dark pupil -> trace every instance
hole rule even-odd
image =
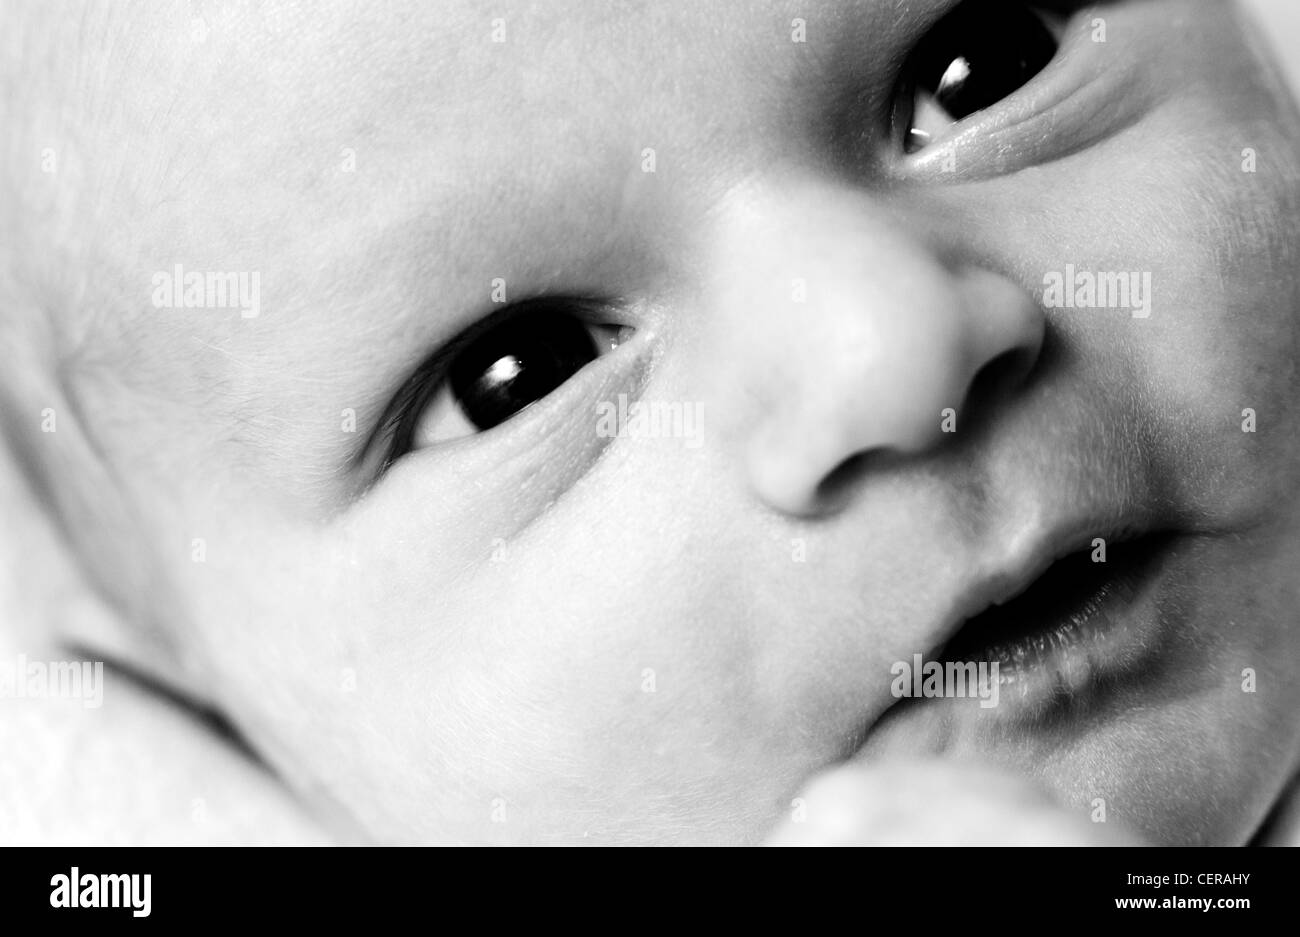
[[[1056,40],[1043,21],[1024,5],[1003,0],[965,3],[942,21],[926,39],[915,74],[918,86],[934,95],[938,104],[953,118],[958,120],[991,106],[1017,91],[1049,64],[1057,52]]]
[[[459,355],[449,372],[450,388],[468,419],[480,430],[486,430],[502,422],[525,407],[551,393],[597,356],[595,342],[586,326],[571,315],[538,311],[522,315],[490,331],[475,341]]]

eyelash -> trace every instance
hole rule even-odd
[[[614,339],[614,347],[622,343],[633,329],[622,322],[615,303],[583,297],[561,296],[545,296],[517,302],[498,314],[482,320],[449,342],[417,368],[388,406],[380,423],[379,436],[386,440],[385,455],[381,468],[382,473],[403,456],[416,448],[415,441],[422,419],[442,391],[450,389],[451,376],[458,359],[478,343],[520,322],[524,316],[561,316],[572,319],[592,332],[602,329],[618,330],[618,337]],[[596,352],[593,361],[604,356],[601,352],[604,339],[591,335]],[[530,404],[500,422],[507,422]],[[476,435],[491,430],[477,430]]]
[[[417,368],[390,403],[381,421],[379,436],[386,441],[384,457],[380,472],[386,471],[400,457],[410,451],[416,428],[415,423],[418,417],[441,384],[448,363],[467,341],[465,334],[445,345]]]

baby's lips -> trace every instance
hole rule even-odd
[[[894,761],[878,764],[846,763],[815,777],[791,803],[786,816],[766,844],[773,846],[1023,846],[1140,845],[1136,839],[1110,822],[1093,822],[1087,813],[1062,807],[1027,779],[979,763],[935,759],[923,761]]]

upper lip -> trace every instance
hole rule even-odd
[[[1046,529],[1036,536],[1018,538],[1018,542],[973,577],[971,585],[962,591],[931,655],[938,653],[968,621],[995,606],[1007,604],[1029,590],[1052,566],[1065,557],[1091,548],[1099,537],[1109,546],[1138,538],[1154,531],[1156,526],[1131,520],[1121,523],[1084,520],[1071,520]]]

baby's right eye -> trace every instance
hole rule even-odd
[[[631,327],[596,322],[594,305],[584,301],[547,298],[521,304],[503,319],[468,339],[457,342],[430,367],[422,368],[411,380],[394,406],[389,422],[393,429],[387,464],[411,451],[489,430],[552,393],[593,360],[617,348],[631,334]]]

